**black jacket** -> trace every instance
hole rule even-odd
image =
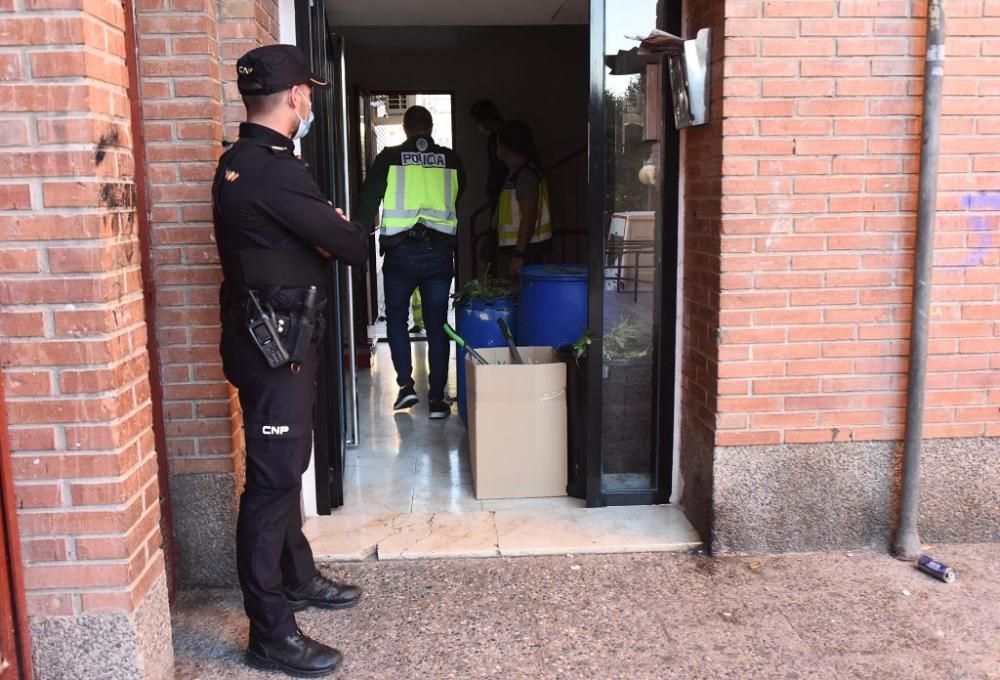
[[[216,240],[224,276],[223,297],[225,305],[226,288],[235,300],[246,287],[259,288],[276,285],[298,288],[310,285],[325,286],[325,258],[316,249],[321,248],[335,258],[350,265],[361,265],[368,256],[368,237],[365,230],[341,217],[321,192],[304,162],[294,156],[292,140],[270,128],[250,123],[240,125],[240,138],[220,159],[213,186],[213,215]]]

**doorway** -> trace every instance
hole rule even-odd
[[[453,93],[367,91],[359,87],[357,95],[359,129],[354,162],[356,175],[363,181],[375,159],[385,148],[404,144],[406,137],[402,123],[404,112],[412,106],[421,106],[429,110],[434,121],[433,138],[436,143],[449,148],[454,147],[453,122]],[[367,336],[370,343],[386,341],[385,316],[385,304],[382,275],[383,253],[376,246],[370,253],[371,264],[367,269],[366,283],[367,289],[365,314],[369,324]],[[418,293],[413,299],[409,327],[412,340],[419,341],[425,339],[421,310],[421,303]]]
[[[469,225],[485,187],[485,140],[466,113],[474,100],[493,98],[507,119],[527,119],[535,128],[542,156],[554,161],[579,157],[584,181],[566,193],[580,205],[571,224],[555,225],[575,235],[576,245],[561,250],[589,267],[589,326],[595,338],[586,366],[585,498],[525,502],[539,512],[625,505],[660,507],[670,499],[673,463],[677,276],[678,137],[668,117],[667,73],[659,59],[616,59],[636,46],[624,35],[644,35],[657,27],[679,31],[679,4],[655,0],[555,1],[546,13],[547,1],[506,5],[500,13],[496,3],[463,2],[459,18],[437,3],[400,6],[401,15],[374,11],[360,0],[338,0],[328,5],[328,40],[345,119],[337,147],[329,151],[333,166],[351,167],[350,158],[373,158],[379,141],[372,138],[372,96],[448,93],[453,114],[452,145],[464,158],[471,179],[466,199],[459,205],[461,252],[468,252]],[[352,377],[354,347],[343,330],[337,339],[342,355],[331,355],[329,385],[334,386],[341,365],[339,404],[321,403],[329,419],[329,441],[317,441],[317,483],[331,491],[318,513],[357,518],[378,514],[415,517],[422,512],[455,513],[499,512],[473,497],[467,473],[467,439],[461,422],[454,415],[435,433],[425,432],[426,414],[392,415],[391,401],[395,386],[388,357],[375,350],[371,364]],[[368,304],[368,321],[379,318],[378,264],[365,272],[352,297],[342,288],[343,328]],[[337,183],[346,200],[360,189],[366,164],[361,163]],[[437,475],[444,486],[424,485],[420,474]],[[422,348],[415,344],[415,377],[421,374]],[[379,500],[366,491],[380,486],[390,490]],[[381,482],[361,468],[380,468]],[[461,279],[475,275],[475,267],[465,266]],[[385,25],[385,16],[399,18],[400,26]],[[533,24],[518,25],[517,17],[532,17]],[[404,469],[410,482],[397,483]],[[450,394],[456,393],[452,365]]]

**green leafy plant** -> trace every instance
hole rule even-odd
[[[593,341],[593,334],[590,330],[586,330],[576,341],[569,346],[569,352],[578,366],[580,360],[587,357],[589,353],[590,347]]]
[[[474,299],[481,299],[511,297],[516,293],[516,285],[512,280],[489,277],[489,268],[482,277],[470,280],[458,291],[452,294],[453,306],[457,307],[465,304]]]
[[[652,343],[652,334],[651,329],[641,326],[629,317],[621,317],[616,325],[606,332],[603,338],[603,356],[605,360],[619,360],[636,359],[644,357],[649,353]]]

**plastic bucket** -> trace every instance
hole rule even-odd
[[[515,336],[520,346],[547,346],[559,349],[570,345],[581,337],[587,328],[588,314],[588,273],[585,265],[570,264],[566,265],[539,265],[524,267],[521,271],[521,286],[518,310],[518,331]]]
[[[475,348],[506,347],[506,341],[497,322],[500,318],[504,318],[515,338],[517,331],[516,314],[517,302],[511,297],[471,299],[456,308],[456,330],[469,346]],[[465,350],[459,346],[456,353],[457,368],[456,377],[459,414],[463,422],[467,421],[465,366]]]

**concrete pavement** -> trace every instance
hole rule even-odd
[[[717,558],[677,553],[376,562],[325,565],[326,575],[362,584],[367,598],[353,610],[334,612],[308,610],[297,617],[303,631],[344,651],[347,661],[332,678],[350,679],[593,678],[880,678],[1000,679],[1000,544],[935,546],[930,552],[959,572],[956,583],[945,585],[883,554],[868,552]],[[241,660],[247,629],[238,590],[182,592],[174,607],[173,628],[177,678],[187,680],[261,679],[285,676],[246,669]]]

